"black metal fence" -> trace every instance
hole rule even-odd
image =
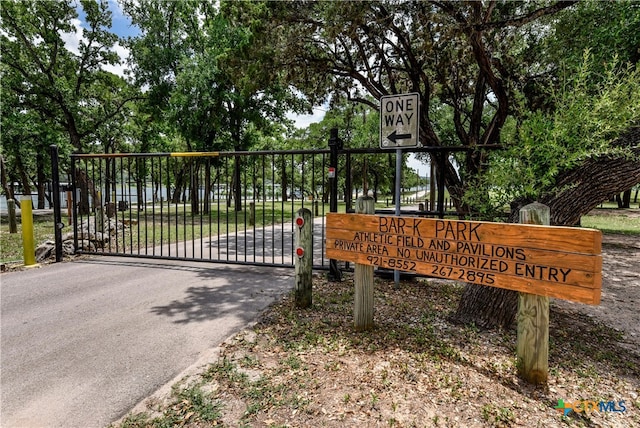
[[[324,251],[324,221],[326,212],[352,211],[353,199],[367,191],[388,202],[388,192],[392,187],[395,153],[373,149],[344,149],[330,140],[330,149],[320,150],[186,153],[72,154],[73,220],[75,248],[81,253],[287,267],[294,266],[294,222],[299,208],[309,208],[314,216],[314,268],[335,270]],[[426,193],[415,192],[402,214],[443,217],[456,211],[447,211],[443,180],[438,180],[436,204],[423,199]],[[382,207],[378,212],[389,212]]]
[[[74,221],[76,246],[82,252],[130,256],[285,266],[293,266],[293,221],[299,208],[311,208],[315,215],[318,228],[316,263],[321,267],[325,262],[322,249],[324,213],[328,208],[328,188],[326,175],[329,150],[302,151],[285,151],[200,153],[100,154],[77,154],[72,156],[75,195],[77,200]]]

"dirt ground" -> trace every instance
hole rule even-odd
[[[597,306],[585,305],[559,300],[554,300],[553,305],[568,312],[578,312],[601,321],[608,326],[624,334],[620,344],[640,354],[640,237],[631,235],[618,235],[604,234],[603,239],[603,283],[601,304]]]

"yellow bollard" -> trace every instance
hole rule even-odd
[[[25,197],[21,198],[21,218],[22,232],[23,246],[24,262],[25,266],[31,266],[36,264],[35,255],[34,232],[33,225],[32,201],[29,195]]]

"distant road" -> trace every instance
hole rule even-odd
[[[105,427],[192,364],[207,350],[214,347],[252,320],[277,297],[293,287],[293,270],[107,257],[95,258],[0,274],[1,319],[0,376],[1,387],[0,422],[1,427]]]

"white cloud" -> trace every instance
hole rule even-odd
[[[80,42],[83,38],[83,31],[82,24],[80,20],[76,18],[71,21],[75,31],[71,33],[61,33],[60,35],[65,44],[65,47],[70,51],[76,55],[79,55],[79,48]]]
[[[80,54],[79,49],[80,43],[84,40],[82,23],[80,19],[73,19],[72,24],[75,31],[68,33],[61,33],[61,37],[65,44],[65,47],[71,52],[76,55]],[[126,66],[129,56],[129,50],[117,42],[112,49],[118,54],[120,61],[114,65],[109,64],[105,64],[101,67],[106,71],[107,71],[122,77],[126,77]]]
[[[314,108],[314,112],[311,114],[302,115],[298,114],[290,113],[286,117],[293,120],[296,127],[301,129],[305,129],[312,123],[318,123],[322,121],[326,112],[324,109]]]
[[[129,49],[117,43],[113,46],[116,53],[117,53],[120,59],[119,63],[113,65],[107,64],[103,66],[103,69],[124,78],[126,77],[126,73],[129,55],[130,54]]]

